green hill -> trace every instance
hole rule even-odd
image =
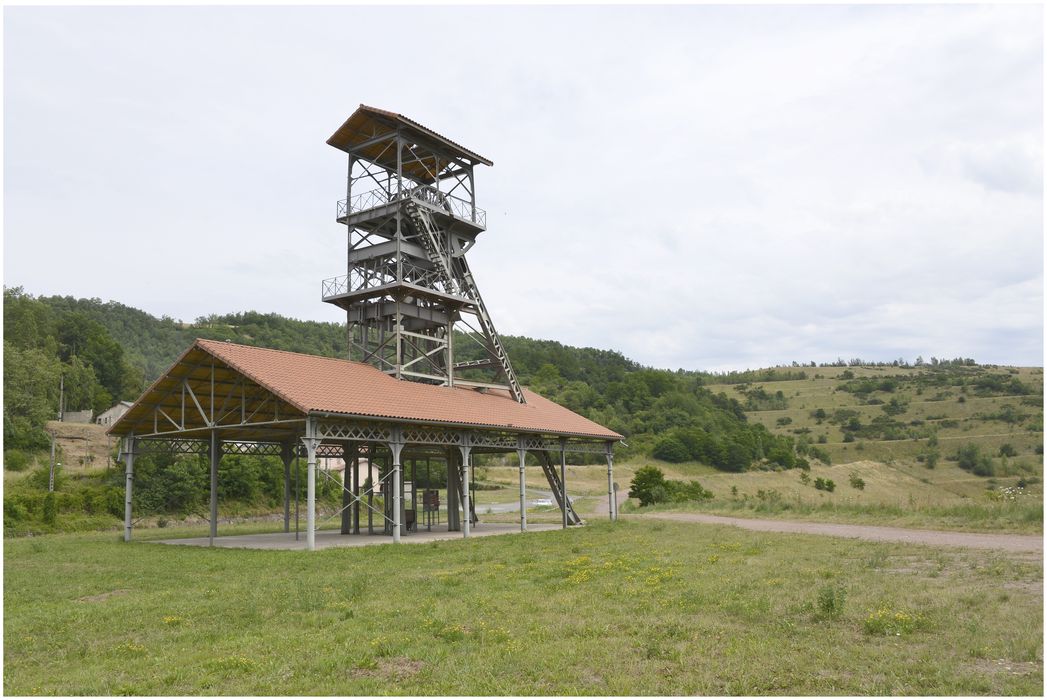
[[[926,506],[947,506],[1009,484],[1035,485],[1042,477],[1043,427],[1043,369],[979,366],[969,358],[908,365],[900,361],[866,365],[860,360],[720,373],[646,368],[615,351],[565,346],[559,342],[509,336],[503,340],[522,383],[543,395],[627,436],[616,452],[625,482],[644,463],[659,465],[673,478],[699,478],[716,496],[703,507],[718,509],[793,502],[793,512],[813,505],[845,502],[851,497],[879,505],[921,501]],[[117,302],[65,297],[34,297],[19,289],[4,289],[4,394],[5,482],[17,492],[22,483],[13,474],[40,462],[49,441],[43,427],[57,413],[59,376],[64,377],[67,410],[104,409],[119,399],[134,400],[197,336],[334,357],[346,355],[345,326],[253,312],[206,316],[189,323],[157,317]],[[154,512],[179,512],[196,503],[204,487],[195,467],[159,465],[153,479],[143,464],[138,499]],[[246,458],[228,467],[239,497],[253,509],[266,509],[281,489],[275,465]],[[69,488],[96,487],[110,493],[121,485],[113,473],[88,485],[90,474],[68,479]],[[602,476],[582,470],[573,482],[584,492],[600,493]],[[853,474],[870,488],[814,489],[817,478],[839,485]],[[38,506],[41,494],[27,494],[29,512]],[[491,460],[492,478],[499,481],[498,460]],[[74,510],[83,499],[64,500]]]

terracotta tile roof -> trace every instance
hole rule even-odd
[[[472,389],[443,387],[396,379],[367,364],[345,360],[200,339],[194,345],[271,391],[304,413],[323,412],[500,429],[616,440],[622,436],[535,393],[525,389],[526,404],[518,404],[506,392],[494,391],[480,393]]]

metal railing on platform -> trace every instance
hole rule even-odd
[[[335,218],[340,219],[352,214],[377,208],[408,197],[443,210],[452,216],[475,224],[486,229],[486,213],[483,209],[473,206],[471,202],[443,193],[428,185],[422,185],[405,190],[400,197],[395,191],[389,191],[379,188],[356,195],[350,199],[337,201]]]

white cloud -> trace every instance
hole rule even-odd
[[[470,259],[501,332],[617,349],[647,365],[713,369],[858,356],[872,359],[959,354],[997,362],[1042,364],[1042,10],[1037,7],[705,7],[289,8],[8,8],[5,14],[5,281],[35,292],[101,296],[181,318],[252,308],[330,321],[343,315],[319,302],[319,279],[340,274],[344,233],[332,222],[334,201],[344,195],[344,160],[322,142],[360,101],[400,111],[494,159],[497,167],[479,173],[479,204],[488,209],[489,227]]]

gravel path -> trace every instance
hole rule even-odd
[[[1043,555],[1043,535],[994,534],[912,529],[878,526],[742,518],[695,513],[651,513],[636,517],[652,518],[717,525],[729,525],[756,531],[810,534],[852,538],[874,541],[895,542],[953,547],[961,547],[1036,554]]]

